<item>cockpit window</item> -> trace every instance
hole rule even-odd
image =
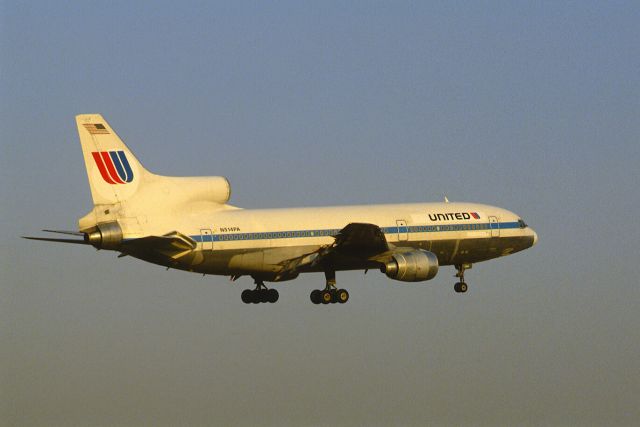
[[[527,224],[523,221],[525,220],[519,219],[518,218],[518,223],[521,229],[522,228],[526,228],[527,226]]]

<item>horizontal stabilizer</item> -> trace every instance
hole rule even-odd
[[[81,244],[88,245],[91,243],[84,241],[86,240],[73,239],[51,238],[38,237],[22,236],[22,238],[32,240],[46,241],[51,242],[66,243]]]
[[[47,232],[54,233],[71,235],[80,236],[84,236],[84,233],[80,232],[73,231],[57,230],[53,230],[45,229],[41,231]]]

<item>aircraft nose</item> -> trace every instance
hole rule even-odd
[[[538,237],[537,233],[533,230],[531,230],[533,234],[533,241],[532,246],[533,246],[537,243],[538,239]]]

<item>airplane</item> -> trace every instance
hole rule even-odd
[[[345,206],[263,209],[243,209],[230,205],[231,187],[228,179],[218,176],[196,177],[172,177],[156,175],[143,166],[100,114],[83,114],[75,117],[94,206],[92,210],[78,221],[78,231],[42,230],[68,236],[52,237],[22,237],[34,240],[89,245],[101,250],[118,251],[120,257],[129,256],[171,268],[208,275],[225,275],[234,281],[243,276],[252,277],[256,288],[242,291],[241,299],[245,304],[274,303],[279,299],[278,290],[266,287],[265,282],[281,282],[295,279],[300,273],[325,272],[325,287],[311,291],[310,299],[313,304],[343,304],[349,300],[349,291],[336,287],[336,271],[377,269],[393,280],[411,283],[423,282],[435,278],[440,266],[452,265],[456,269],[454,291],[463,294],[469,289],[464,274],[473,264],[519,252],[536,244],[538,236],[517,214],[504,209],[483,204],[450,202]]]

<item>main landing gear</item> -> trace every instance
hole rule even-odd
[[[255,304],[262,303],[275,303],[279,298],[279,292],[275,289],[269,289],[265,286],[263,281],[259,279],[254,278],[256,286],[254,290],[246,289],[242,292],[241,297],[242,301],[246,304],[250,304],[251,303]]]
[[[335,271],[328,270],[330,271],[325,271],[326,285],[324,290],[313,290],[310,295],[311,302],[314,304],[332,304],[336,303],[345,304],[349,299],[349,294],[345,289],[336,289],[336,284]]]
[[[463,264],[459,265],[454,266],[458,271],[455,276],[461,280],[459,282],[455,283],[454,288],[455,293],[463,293],[467,292],[468,288],[464,278],[464,270],[471,268],[471,264]]]

